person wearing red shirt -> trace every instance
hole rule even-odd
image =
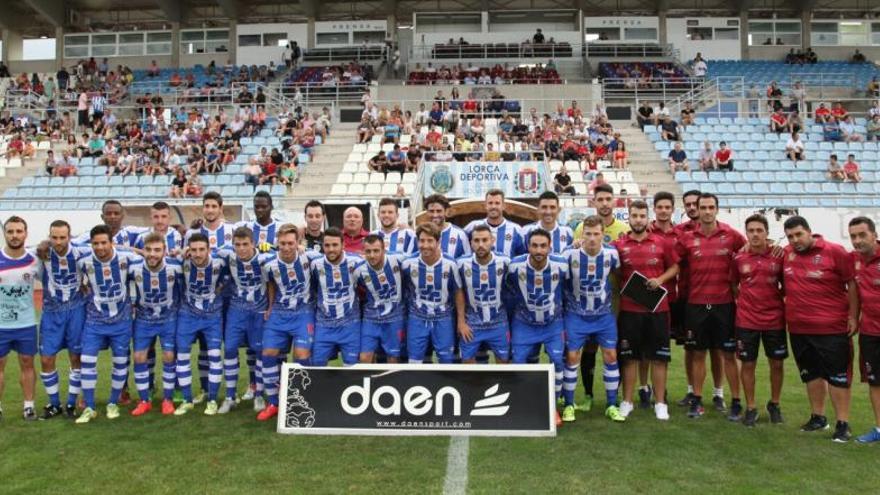
[[[772,424],[782,423],[783,419],[779,406],[784,374],[784,359],[788,357],[788,350],[784,316],[784,300],[781,286],[782,266],[781,260],[774,256],[768,241],[769,225],[764,215],[756,214],[746,218],[745,225],[749,248],[736,254],[734,258],[734,285],[737,289],[735,330],[737,355],[741,363],[740,375],[746,402],[746,409],[743,424],[750,427],[756,426],[758,415],[755,398],[755,373],[759,347],[762,341],[765,354],[768,359],[770,372],[771,398],[766,407]]]
[[[876,425],[867,433],[857,438],[859,443],[873,443],[880,442],[880,249],[875,224],[870,218],[862,216],[854,218],[849,222],[848,229],[853,248],[854,269],[860,304],[859,338],[860,366],[863,381],[867,381],[869,385],[869,396],[872,404]]]
[[[829,122],[831,117],[831,110],[826,107],[824,103],[820,103],[818,108],[814,112],[816,124],[820,124]]]
[[[838,102],[834,104],[834,105],[831,111],[831,116],[836,117],[839,121],[843,121],[849,114],[847,110],[843,108],[842,103]]]
[[[363,227],[363,214],[359,208],[352,206],[345,210],[343,216],[343,246],[345,253],[362,255],[364,247],[364,240],[369,233]]]
[[[735,360],[734,316],[732,285],[733,257],[746,243],[745,238],[729,225],[717,221],[718,199],[713,193],[702,193],[698,199],[699,219],[700,225],[698,229],[684,234],[677,240],[676,249],[683,263],[688,265],[689,290],[687,295],[686,324],[687,333],[685,347],[693,352],[692,369],[694,395],[689,406],[688,417],[699,418],[705,413],[702,402],[702,388],[706,373],[705,360],[708,349],[718,349],[722,355],[722,365],[731,391],[732,401],[728,419],[738,421],[742,412],[739,396],[739,381],[737,364]]]
[[[626,415],[633,410],[633,400],[638,364],[651,362],[652,366],[652,379],[656,400],[654,408],[656,418],[662,421],[669,420],[668,407],[665,400],[666,392],[667,366],[670,359],[669,308],[668,296],[663,298],[657,308],[648,309],[623,295],[620,300],[620,311],[618,319],[618,357],[623,363],[623,401],[620,407],[621,414]],[[629,217],[630,233],[612,243],[618,251],[621,262],[621,281],[629,280],[635,271],[648,278],[648,287],[654,290],[675,279],[678,273],[678,258],[673,248],[662,235],[648,232],[648,206],[643,200],[636,200],[629,207]]]
[[[848,423],[851,394],[852,336],[858,329],[859,299],[854,277],[852,256],[841,246],[827,241],[819,235],[812,234],[809,224],[802,216],[791,216],[783,225],[789,244],[785,249],[783,263],[783,285],[786,299],[785,316],[789,328],[791,349],[800,372],[801,380],[805,383],[812,411],[810,419],[801,427],[801,431],[811,432],[828,429],[829,425],[825,414],[825,397],[829,392],[837,417],[837,423],[832,439],[836,442],[846,442],[852,437]]]
[[[724,171],[733,171],[734,164],[733,161],[733,151],[727,147],[727,143],[724,141],[719,142],[719,148],[715,154],[715,162],[719,170]]]
[[[779,134],[789,131],[788,121],[787,117],[781,108],[778,108],[770,117],[770,121],[769,125],[770,131]]]
[[[855,158],[854,154],[849,154],[846,162],[844,163],[843,168],[844,179],[845,181],[857,183],[862,181],[862,178],[860,174],[860,169],[858,163],[855,162]]]

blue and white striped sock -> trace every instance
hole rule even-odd
[[[69,372],[68,397],[67,405],[75,408],[77,400],[82,388],[81,381],[81,369],[75,369],[71,368]]]
[[[172,400],[176,381],[175,362],[167,363],[163,362],[162,382],[163,384],[163,400]]]
[[[209,366],[208,375],[208,392],[209,400],[216,401],[217,399],[220,386],[223,374],[223,363],[220,349],[212,349],[207,352]]]
[[[95,391],[97,380],[97,364],[98,356],[82,355],[81,360],[82,367],[81,370],[81,383],[84,400],[87,407],[94,409],[96,408],[95,399]]]
[[[223,361],[224,374],[226,386],[226,398],[234,400],[236,398],[237,390],[237,384],[239,372],[239,361],[237,352],[230,352],[228,349]]]
[[[111,381],[111,393],[108,403],[114,404],[118,404],[119,398],[124,386],[128,379],[128,353],[122,356],[113,356],[112,361],[113,365]]]
[[[43,373],[42,371],[40,374],[41,379],[52,406],[60,407],[59,386],[59,376],[57,370],[52,370],[54,371]]]
[[[604,384],[605,384],[607,406],[617,405],[617,398],[620,379],[620,375],[618,363],[614,362],[615,363],[605,363],[603,373]]]
[[[136,363],[134,365],[134,376],[136,388],[141,401],[149,401],[150,397],[149,384],[149,363]]]
[[[185,402],[189,403],[193,402],[191,367],[191,354],[187,352],[187,353],[177,353],[176,370],[177,381],[182,391]]]
[[[198,361],[197,363],[200,383],[202,391],[207,391],[209,388],[208,374],[209,372],[208,351],[204,348],[203,350],[200,342],[200,349],[198,355]]]
[[[559,362],[554,362],[555,378],[555,396],[557,399],[561,396],[563,379],[563,365],[561,361]]]
[[[262,357],[255,359],[255,365],[252,369],[254,370],[255,380],[254,384],[255,388],[255,396],[261,396],[264,391],[264,374]]]
[[[578,375],[579,363],[573,366],[566,364],[563,371],[563,376],[562,393],[566,406],[575,404],[574,398],[578,380]]]
[[[147,362],[148,376],[148,388],[151,392],[155,385],[155,370],[157,361],[156,358],[155,342],[154,341],[148,350]]]
[[[266,394],[269,403],[276,406],[278,405],[278,401],[280,372],[277,357],[264,355],[262,357],[262,371]]]

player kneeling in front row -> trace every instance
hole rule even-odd
[[[148,349],[153,346],[156,338],[160,340],[162,349],[163,371],[162,375],[163,391],[162,414],[169,415],[174,412],[172,398],[176,382],[175,359],[175,345],[178,308],[183,281],[180,261],[166,257],[166,243],[164,237],[157,233],[150,233],[143,240],[143,250],[144,262],[133,267],[136,292],[136,316],[134,326],[134,368],[135,382],[140,401],[131,414],[136,417],[145,414],[152,409],[150,397],[150,378],[148,359]]]
[[[280,354],[285,354],[293,343],[295,363],[308,366],[315,332],[314,315],[315,310],[310,269],[311,260],[320,257],[317,251],[298,252],[299,233],[295,225],[287,224],[280,227],[277,235],[278,251],[276,258],[268,262],[265,267],[269,275],[267,319],[264,326],[262,359],[263,365],[263,377],[268,404],[257,416],[257,420],[264,421],[277,417],[280,374]]]
[[[669,419],[668,407],[666,400],[667,369],[670,358],[670,313],[669,298],[664,296],[656,307],[648,307],[628,296],[628,292],[621,296],[618,335],[618,355],[623,363],[623,390],[624,398],[620,408],[622,415],[628,416],[633,409],[633,398],[640,363],[650,362],[656,402],[654,406],[655,416],[658,420],[665,421]],[[657,291],[660,287],[676,277],[679,271],[678,258],[673,246],[661,235],[649,232],[648,204],[638,199],[629,206],[629,218],[630,232],[613,243],[619,255],[621,267],[620,279],[624,284],[637,272],[647,280],[633,283],[644,283],[649,291]]]
[[[360,363],[372,363],[375,353],[380,346],[389,363],[398,363],[404,341],[406,324],[403,303],[403,294],[402,265],[405,258],[404,254],[385,253],[385,243],[380,235],[372,234],[367,236],[364,241],[364,257],[366,262],[359,265],[355,273],[357,281],[364,289],[366,296],[363,312],[360,346]]]
[[[507,274],[507,286],[513,291],[516,302],[511,329],[512,356],[514,364],[526,363],[537,346],[543,345],[548,357],[554,366],[556,381],[556,396],[558,400],[562,390],[564,337],[563,304],[563,286],[569,276],[569,266],[565,259],[559,256],[549,254],[551,247],[551,235],[543,229],[534,229],[527,240],[529,254],[518,256],[512,260]],[[557,411],[556,418],[557,426],[562,423]]]
[[[491,229],[487,225],[481,224],[473,228],[471,234],[471,243],[473,254],[458,259],[457,264],[462,290],[456,291],[457,320],[458,332],[461,338],[460,348],[462,363],[476,363],[476,355],[483,343],[492,349],[497,363],[507,363],[510,358],[510,336],[507,313],[504,303],[504,282],[510,262],[509,258],[493,253],[492,248],[495,243]]]
[[[759,346],[762,341],[768,359],[770,374],[771,398],[766,407],[772,424],[783,423],[780,402],[784,373],[784,361],[788,356],[787,336],[785,331],[784,300],[781,283],[782,273],[782,260],[773,255],[768,240],[768,222],[762,215],[756,214],[746,219],[745,224],[748,246],[746,250],[736,254],[734,258],[734,285],[736,289],[736,352],[741,364],[740,374],[746,402],[746,410],[743,420],[745,426],[755,426],[758,416],[755,398],[755,373]]]
[[[604,367],[603,375],[606,393],[606,416],[613,421],[624,422],[629,411],[620,411],[617,402],[620,374],[617,358],[617,333],[616,322],[611,309],[612,294],[610,275],[621,267],[616,249],[603,246],[604,230],[603,220],[596,215],[584,219],[581,247],[565,250],[561,256],[568,266],[568,279],[565,285],[565,297],[566,363],[563,379],[563,395],[565,402],[563,421],[575,421],[574,393],[577,385],[578,370],[581,360],[581,353],[585,344],[594,341],[602,348]]]
[[[179,385],[182,390],[184,400],[173,413],[178,417],[193,409],[191,351],[193,343],[201,336],[206,345],[208,362],[208,400],[204,414],[210,416],[218,414],[217,398],[223,371],[221,357],[222,329],[222,310],[223,302],[220,293],[222,286],[221,282],[226,270],[226,261],[212,256],[208,237],[200,233],[193,233],[188,239],[189,258],[183,262],[182,269],[183,279],[181,307],[178,314],[178,320],[176,341],[177,361],[176,371]]]

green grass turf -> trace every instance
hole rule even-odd
[[[92,494],[106,489],[121,493],[246,493],[281,490],[285,493],[442,493],[449,438],[290,436],[274,434],[274,425],[257,423],[250,403],[243,403],[228,416],[204,417],[201,406],[183,418],[162,417],[156,408],[147,417],[133,418],[127,414],[112,423],[104,417],[103,405],[109,392],[109,357],[101,356],[98,396],[101,416],[89,425],[79,426],[61,418],[46,422],[25,423],[20,417],[21,403],[16,358],[11,354],[6,374],[7,389],[3,403],[5,415],[0,425],[0,493],[37,493]],[[876,446],[833,444],[830,431],[804,435],[797,430],[810,412],[793,361],[789,360],[782,404],[786,425],[769,426],[763,406],[767,399],[766,363],[760,362],[758,402],[763,416],[754,430],[727,421],[711,408],[701,420],[687,420],[682,409],[670,405],[671,421],[665,424],[655,421],[652,411],[636,410],[625,424],[613,424],[602,416],[603,399],[599,397],[592,413],[579,413],[577,423],[563,425],[556,438],[532,439],[471,438],[468,491],[472,493],[656,493],[709,491],[723,493],[877,493],[880,452]],[[855,384],[851,424],[857,436],[873,424],[865,384]],[[684,390],[682,356],[677,349],[672,365],[670,401],[679,399]],[[38,385],[38,408],[47,403],[42,386]],[[62,400],[66,392],[66,371],[62,375]],[[243,369],[240,385],[247,380]],[[67,370],[62,358],[59,369]]]

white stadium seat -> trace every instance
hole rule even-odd
[[[340,184],[349,184],[353,182],[353,175],[354,174],[342,172],[344,173],[340,173],[337,177],[337,183]]]
[[[331,193],[329,194],[336,196],[348,194],[347,193],[348,186],[345,184],[334,184],[331,189]]]

